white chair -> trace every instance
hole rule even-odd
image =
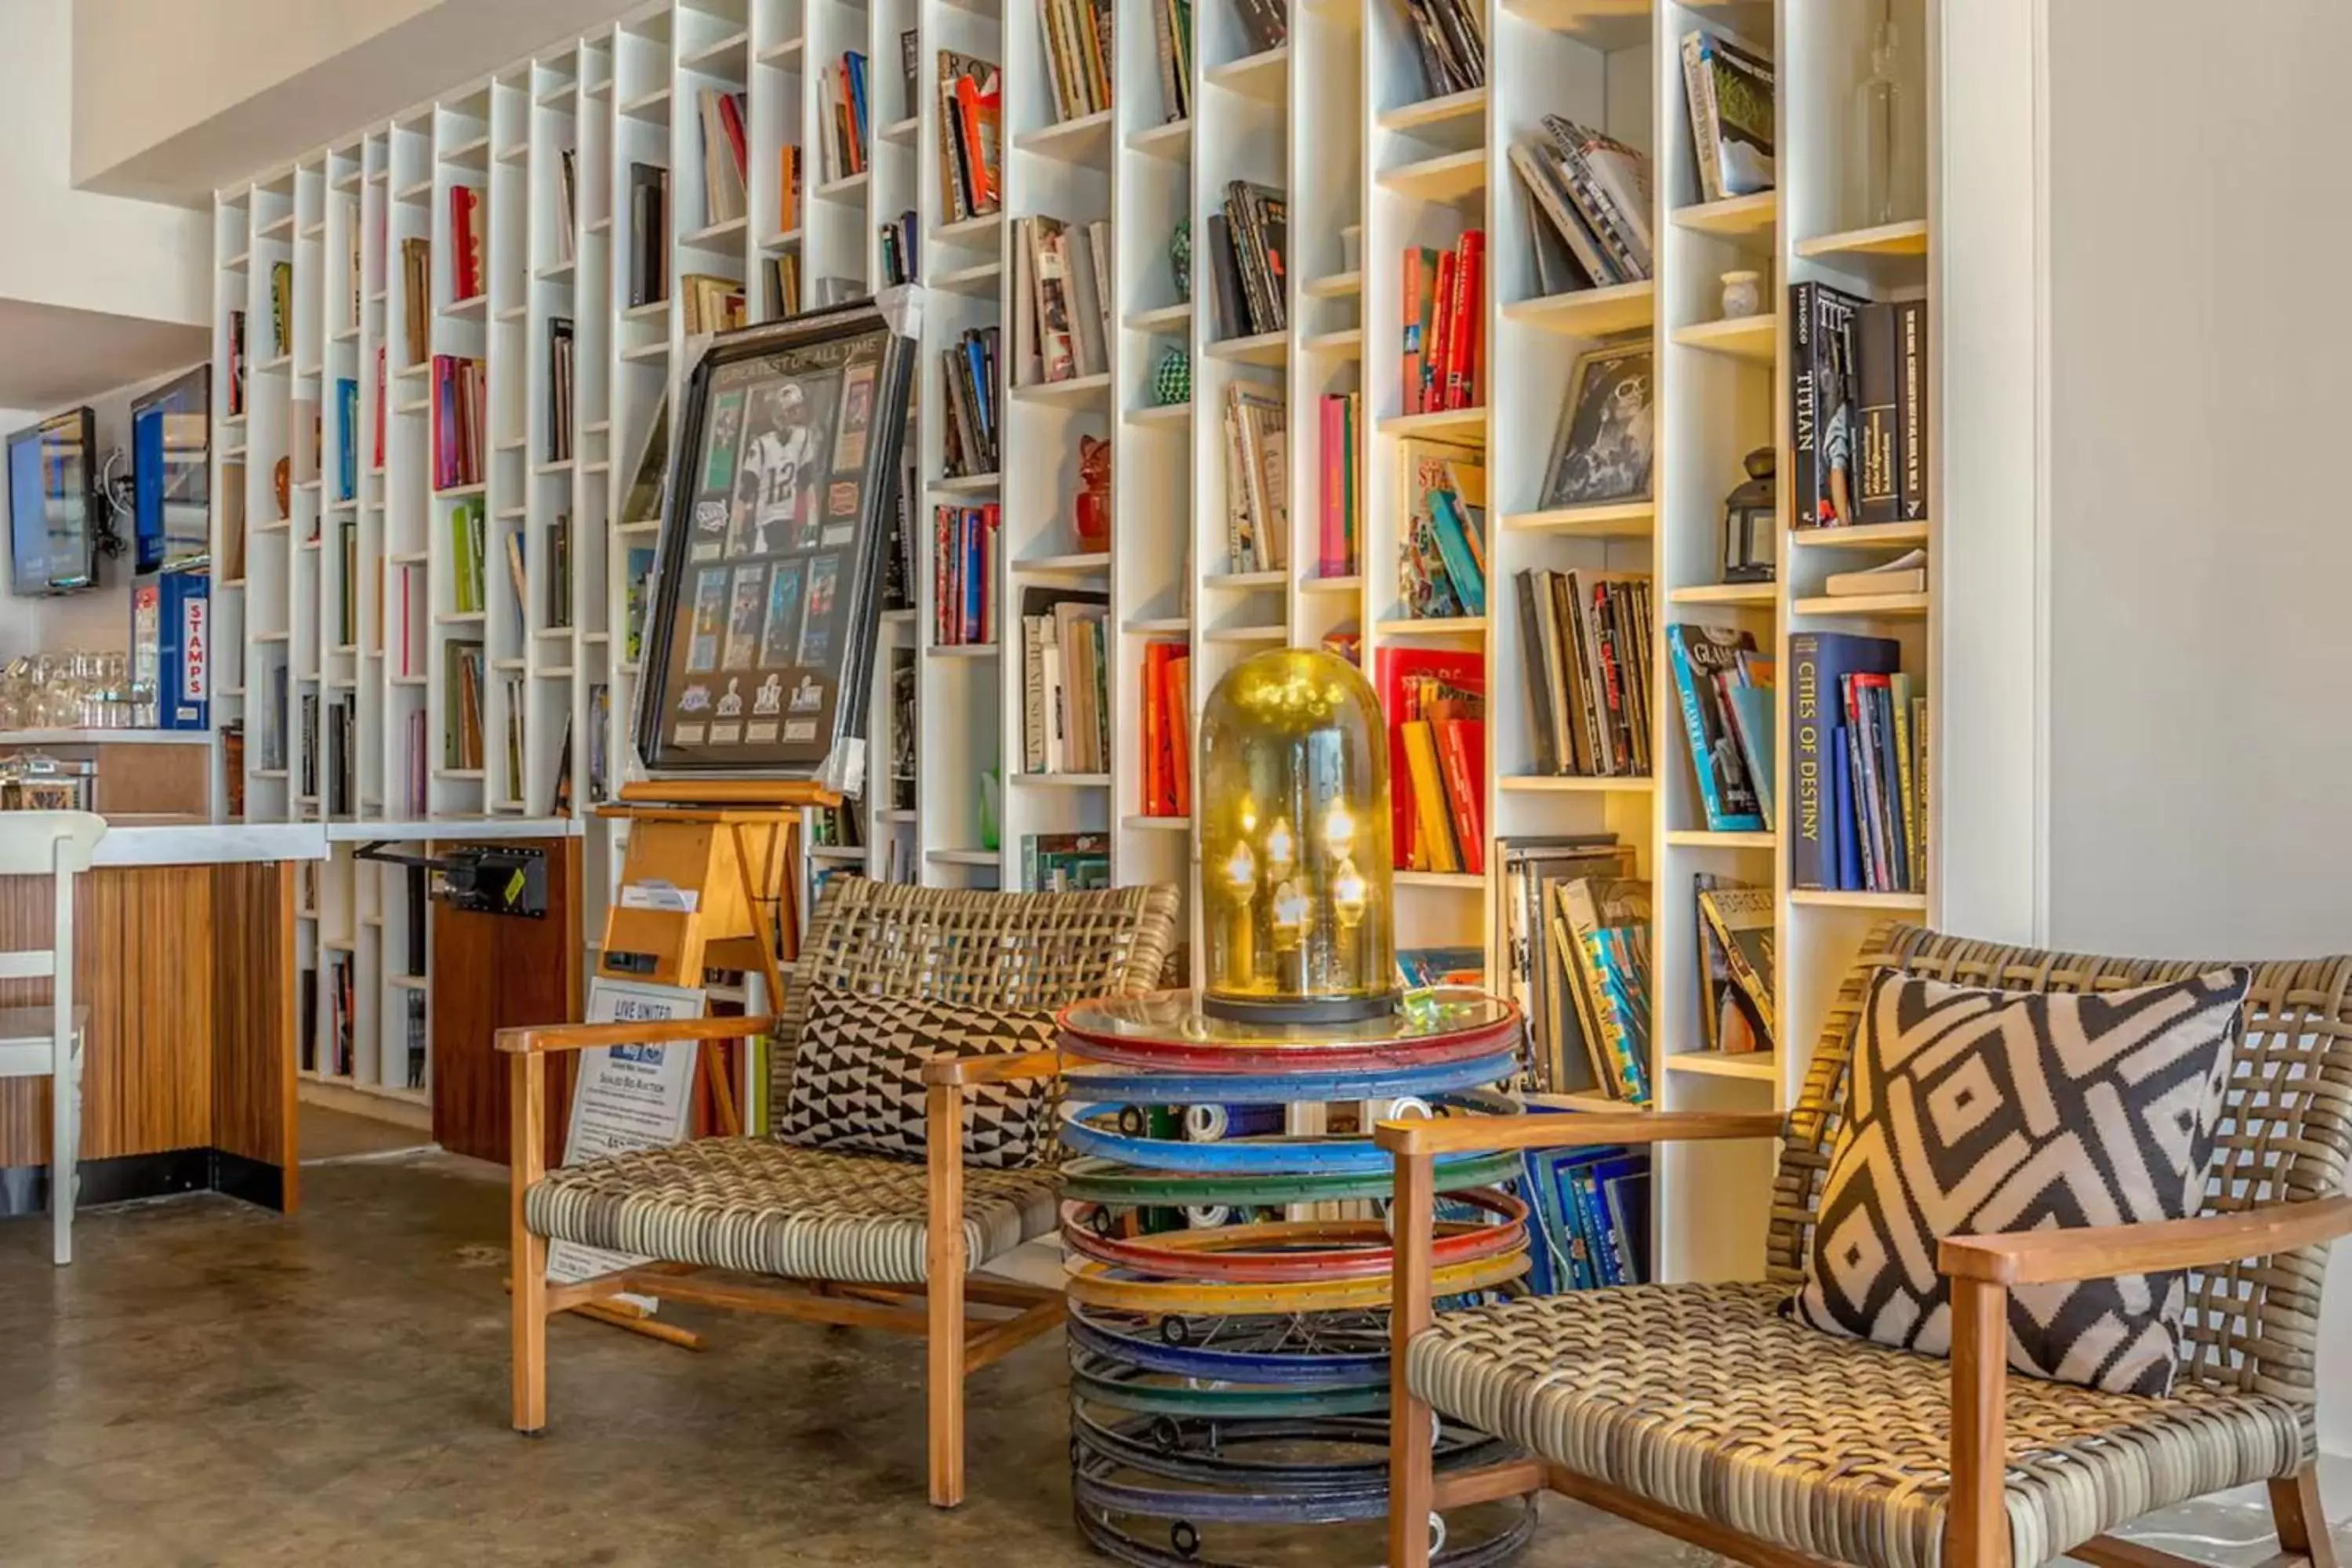
[[[86,1010],[74,1005],[74,878],[89,867],[96,845],[108,830],[105,819],[93,814],[64,811],[0,811],[0,877],[52,877],[54,885],[52,939],[47,949],[0,950],[0,979],[51,979],[51,1005],[0,1008],[0,1079],[52,1077],[51,1205],[54,1262],[60,1267],[71,1262],[71,1226],[79,1140],[79,1057]]]

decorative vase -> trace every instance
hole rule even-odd
[[[1171,345],[1164,351],[1155,369],[1153,383],[1153,394],[1156,404],[1165,406],[1188,403],[1191,399],[1192,381],[1189,353],[1185,348]]]
[[[1720,276],[1720,316],[1727,321],[1755,316],[1760,309],[1760,274],[1754,270],[1741,269],[1723,272]]]
[[[1099,552],[1108,547],[1110,527],[1111,445],[1107,439],[1082,435],[1080,444],[1079,476],[1082,489],[1075,500],[1074,517],[1077,542],[1082,552]]]
[[[1188,301],[1191,298],[1192,240],[1190,220],[1187,216],[1178,220],[1171,233],[1169,244],[1169,253],[1178,300]]]

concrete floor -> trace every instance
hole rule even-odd
[[[974,1382],[969,1503],[945,1515],[925,1506],[920,1347],[918,1342],[722,1314],[671,1313],[709,1331],[710,1350],[691,1354],[583,1321],[552,1325],[551,1430],[535,1442],[508,1432],[503,1172],[436,1155],[305,1169],[305,1212],[293,1221],[209,1195],[84,1213],[72,1269],[47,1267],[44,1218],[0,1224],[0,1563],[14,1568],[266,1568],[278,1564],[1000,1564],[1027,1568],[1097,1563],[1069,1522],[1063,1357],[1053,1341],[1031,1345]],[[1663,1568],[1712,1558],[1554,1498],[1528,1568]],[[2163,1544],[2221,1563],[2252,1563],[2270,1552],[2264,1519],[2233,1500],[2181,1511]],[[1369,1564],[1377,1548],[1336,1552],[1320,1537],[1276,1553],[1289,1562]]]

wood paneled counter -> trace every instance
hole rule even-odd
[[[326,856],[326,832],[320,824],[224,824],[186,817],[110,815],[110,830],[76,891],[75,1001],[89,1009],[82,1070],[81,1204],[209,1188],[288,1210],[298,1199],[294,1151],[295,863]],[[48,1155],[48,1079],[0,1081],[0,1213],[42,1206],[45,1178],[9,1167],[46,1166]],[[46,944],[52,915],[46,879],[0,879],[0,947]],[[0,981],[0,1005],[46,1001],[46,982]]]

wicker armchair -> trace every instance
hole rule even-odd
[[[776,1017],[528,1028],[502,1032],[499,1048],[512,1055],[513,1426],[533,1436],[546,1426],[546,1318],[635,1289],[669,1299],[925,1336],[929,1342],[929,1500],[955,1506],[963,1493],[964,1377],[1062,1321],[1060,1293],[1012,1282],[965,1279],[967,1272],[1055,1227],[1055,1172],[1049,1167],[965,1171],[961,1156],[962,1095],[969,1085],[1054,1076],[1055,1051],[934,1058],[925,1069],[927,1154],[921,1163],[795,1146],[770,1137],[711,1138],[545,1171],[546,1056],[604,1045],[770,1037],[773,1106],[784,1106],[814,988],[995,1007],[1043,1008],[1155,984],[1172,939],[1176,899],[1171,888],[1138,888],[1063,894],[1012,894],[918,889],[844,877],[827,883]],[[569,1287],[546,1283],[547,1243],[558,1238],[657,1260]],[[709,1279],[715,1270],[764,1279]]]
[[[1378,1135],[1397,1163],[1397,1258],[1390,1563],[1424,1568],[1430,1510],[1546,1487],[1742,1561],[1780,1565],[1832,1561],[1892,1568],[2028,1568],[2065,1554],[2109,1568],[2154,1568],[2184,1561],[2106,1533],[2151,1510],[2234,1486],[2267,1480],[2284,1561],[2333,1564],[2314,1479],[2316,1323],[2327,1241],[2352,1232],[2352,1199],[2341,1195],[2352,1157],[2352,957],[2256,965],[2200,1217],[2160,1224],[1947,1238],[1938,1262],[1954,1285],[1953,1358],[1948,1362],[1811,1331],[1777,1310],[1799,1281],[1848,1092],[1850,1058],[1867,982],[1882,967],[1961,984],[2047,992],[2105,990],[2191,976],[2212,964],[2114,960],[1979,943],[1890,923],[1873,930],[1826,1022],[1793,1114],[1605,1113],[1579,1118],[1474,1118],[1383,1125]],[[1433,1158],[1444,1151],[1559,1144],[1563,1121],[1590,1145],[1774,1136],[1781,1144],[1761,1283],[1640,1286],[1534,1299],[1433,1317],[1429,1274]],[[2003,1352],[2008,1288],[2179,1268],[2192,1269],[2179,1373],[2169,1397],[2141,1398],[2006,1374]],[[1532,1458],[1433,1480],[1430,1407],[1523,1445]]]

